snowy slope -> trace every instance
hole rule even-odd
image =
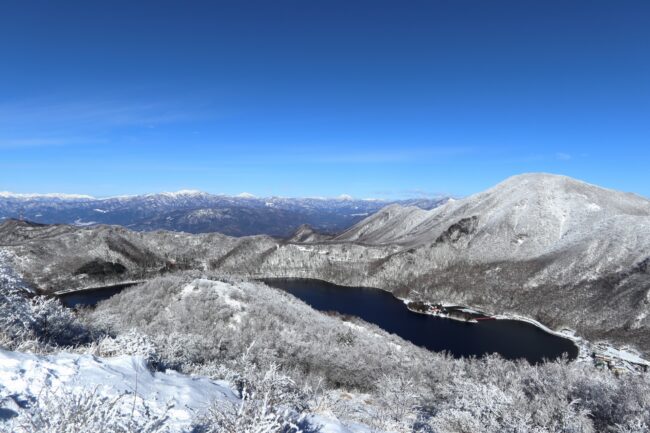
[[[0,223],[0,241],[12,254],[12,266],[45,292],[147,278],[163,270],[198,269],[258,278],[279,277],[316,278],[343,285],[379,287],[406,297],[468,305],[495,313],[525,314],[553,328],[568,327],[591,339],[605,339],[633,344],[645,353],[650,353],[650,249],[650,200],[639,196],[605,189],[566,177],[546,174],[530,174],[513,177],[482,193],[429,210],[400,206],[388,206],[335,238],[317,236],[304,226],[288,243],[262,236],[236,239],[218,235],[193,235],[165,232],[139,233],[115,227],[40,226],[13,222]],[[87,270],[108,268],[112,264],[121,264],[128,270],[118,275],[94,273]]]
[[[605,189],[563,176],[544,174],[527,174],[510,178],[491,189],[459,201],[451,201],[431,211],[391,206],[362,221],[338,237],[338,241],[351,241],[369,244],[398,244],[410,247],[447,241],[454,243],[464,237],[468,239],[467,254],[471,260],[527,260],[549,254],[583,250],[593,255],[591,262],[606,260],[599,254],[606,249],[609,261],[633,263],[650,255],[650,200],[639,196]]]
[[[430,216],[430,212],[413,206],[404,207],[396,204],[384,208],[375,214],[365,219],[352,227],[334,239],[335,241],[354,242],[373,244],[387,244],[395,242],[427,220]]]
[[[145,401],[152,412],[162,415],[167,412],[171,424],[178,430],[188,426],[193,417],[207,409],[212,401],[224,399],[236,400],[236,396],[225,383],[190,377],[173,372],[150,372],[142,358],[131,356],[121,356],[103,359],[88,355],[64,353],[43,356],[0,350],[0,401],[4,401],[4,405],[16,407],[10,403],[27,402],[43,394],[46,390],[53,393],[66,393],[97,388],[104,396],[115,397],[124,393],[136,393],[136,407]],[[134,403],[134,397],[123,400],[124,411],[130,411]]]
[[[114,398],[128,394],[117,401],[117,411],[128,416],[140,417],[147,410],[150,415],[166,417],[164,425],[174,432],[188,432],[192,421],[202,414],[216,401],[239,401],[226,382],[213,381],[203,377],[188,376],[171,371],[163,372],[151,372],[141,357],[124,355],[111,358],[101,358],[89,355],[62,353],[54,355],[39,355],[8,351],[0,349],[0,431],[12,431],[14,418],[40,398],[58,399],[65,395],[94,392],[103,397]],[[370,430],[363,426],[357,426],[352,430],[335,420],[318,415],[310,415],[310,423],[316,426],[321,425],[321,433],[362,433]]]
[[[0,198],[8,199],[21,200],[27,201],[28,200],[94,200],[95,198],[91,196],[87,195],[73,194],[53,193],[39,194],[19,194],[13,193],[6,191],[0,191]]]

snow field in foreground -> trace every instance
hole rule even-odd
[[[92,392],[113,399],[123,395],[117,402],[119,412],[137,417],[147,412],[161,418],[168,417],[164,424],[173,432],[187,431],[193,420],[202,415],[216,401],[238,403],[238,398],[225,381],[214,381],[204,377],[190,376],[171,371],[161,372],[151,372],[142,357],[122,355],[110,358],[102,358],[83,354],[61,353],[53,355],[37,355],[0,349],[0,431],[12,423],[11,419],[48,393],[50,397]],[[313,426],[321,426],[320,433],[362,433],[369,430],[361,425],[350,429],[335,420],[311,414],[308,418]]]

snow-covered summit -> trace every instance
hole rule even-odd
[[[54,193],[14,193],[6,191],[0,191],[0,198],[9,199],[25,200],[44,199],[69,200],[94,200],[95,197],[88,195],[76,194]]]
[[[149,197],[158,195],[175,198],[182,197],[194,197],[208,194],[199,190],[189,189],[183,189],[173,192],[163,192],[155,194],[148,194]]]
[[[489,260],[527,259],[572,248],[593,249],[594,259],[607,247],[610,258],[626,256],[630,260],[643,258],[644,254],[650,255],[650,200],[637,195],[606,189],[564,176],[536,173],[511,177],[487,191],[460,200],[450,201],[439,207],[428,211],[416,208],[393,205],[362,221],[338,237],[339,241],[352,241],[370,244],[399,244],[412,246],[430,244],[444,244],[446,239],[464,239],[468,242],[462,250],[478,259]],[[454,243],[456,251],[460,244]]]
[[[185,189],[179,191],[127,196],[108,197],[95,199],[89,196],[57,195],[22,195],[18,197],[9,193],[0,193],[0,220],[18,218],[45,224],[72,224],[87,223],[121,225],[137,230],[153,230],[162,229],[195,233],[216,232],[238,236],[244,235],[267,234],[275,236],[289,236],[300,224],[309,224],[317,230],[325,232],[340,232],[363,218],[377,211],[390,202],[332,198],[327,199],[272,197],[261,198],[248,193],[242,193],[236,196],[222,194],[218,195],[191,189]],[[419,207],[430,208],[439,205],[442,201],[433,199],[414,202]],[[405,200],[399,203],[413,203]]]

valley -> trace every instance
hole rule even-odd
[[[647,357],[650,352],[650,335],[647,311],[650,306],[650,201],[637,196],[610,191],[559,176],[527,175],[508,180],[489,191],[427,211],[391,205],[329,240],[309,238],[303,241],[262,236],[236,238],[214,233],[196,235],[161,231],[137,232],[114,226],[79,227],[60,225],[39,225],[13,220],[0,224],[0,245],[12,258],[13,266],[44,294],[137,280],[185,269],[192,269],[245,278],[313,278],[344,286],[376,287],[394,293],[398,298],[441,304],[470,306],[490,314],[521,315],[535,320],[554,330],[570,329],[585,339],[631,346]],[[96,262],[124,266],[117,274],[109,265],[106,273],[83,273],[83,266]]]
[[[177,192],[100,198],[81,195],[49,194],[15,194],[0,191],[0,221],[11,219],[23,219],[42,224],[67,224],[79,226],[90,226],[102,224],[120,225],[136,231],[166,230],[193,233],[204,233],[217,232],[232,236],[246,236],[262,234],[285,237],[296,231],[304,223],[323,233],[338,233],[391,203],[431,210],[447,201],[447,197],[396,200],[354,199],[350,197],[330,198],[308,198],[256,197],[246,193],[235,196],[214,194],[193,190],[182,190]]]
[[[6,323],[1,339],[12,350],[32,346],[54,358],[29,358],[34,365],[69,363],[56,352],[64,344],[78,352],[74,362],[90,364],[97,377],[108,374],[83,356],[89,353],[136,356],[123,361],[134,368],[169,369],[225,381],[220,385],[233,390],[235,398],[217,404],[233,404],[255,398],[235,389],[241,374],[264,389],[268,374],[259,369],[281,369],[284,380],[310,388],[318,376],[327,383],[321,391],[301,394],[294,385],[277,402],[293,399],[291,422],[324,422],[331,433],[344,426],[355,432],[355,422],[385,431],[404,431],[425,414],[412,402],[430,399],[443,410],[426,422],[444,432],[449,427],[448,418],[467,405],[458,399],[484,378],[482,371],[492,371],[493,380],[511,374],[524,380],[511,389],[490,381],[493,399],[514,402],[517,388],[528,394],[531,375],[566,375],[571,386],[549,385],[549,393],[570,401],[575,390],[617,377],[644,377],[650,348],[648,316],[650,241],[650,201],[641,197],[607,190],[562,176],[532,174],[513,177],[485,192],[427,210],[411,206],[389,205],[339,233],[322,233],[304,224],[287,237],[263,235],[235,237],[219,233],[189,233],[163,230],[137,231],[123,226],[47,224],[11,219],[0,224],[0,265]],[[23,354],[4,352],[0,364],[11,365]],[[571,410],[565,414],[578,423],[591,423]],[[179,432],[189,426],[184,414],[177,420]],[[11,417],[26,414],[10,405]],[[634,400],[645,393],[640,389],[627,397]],[[525,414],[533,403],[520,401]],[[347,403],[333,403],[344,392]],[[603,426],[613,422],[603,414]],[[68,308],[63,308],[53,296],[59,297]],[[177,386],[188,386],[181,376]]]

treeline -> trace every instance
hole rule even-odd
[[[282,395],[291,396],[293,409],[306,411],[327,410],[350,422],[361,422],[383,431],[422,431],[442,433],[487,432],[549,432],[578,433],[607,432],[626,433],[647,431],[650,421],[650,382],[647,376],[626,375],[618,377],[587,364],[560,361],[534,366],[524,361],[512,362],[493,356],[480,359],[456,359],[416,347],[369,324],[320,313],[287,294],[258,283],[238,281],[212,281],[198,277],[215,278],[195,273],[187,273],[157,279],[130,289],[100,304],[95,310],[84,312],[83,319],[87,326],[115,335],[136,331],[147,336],[155,348],[152,363],[162,368],[172,367],[184,372],[203,374],[239,385],[259,382],[269,370],[277,371],[291,383]]]

